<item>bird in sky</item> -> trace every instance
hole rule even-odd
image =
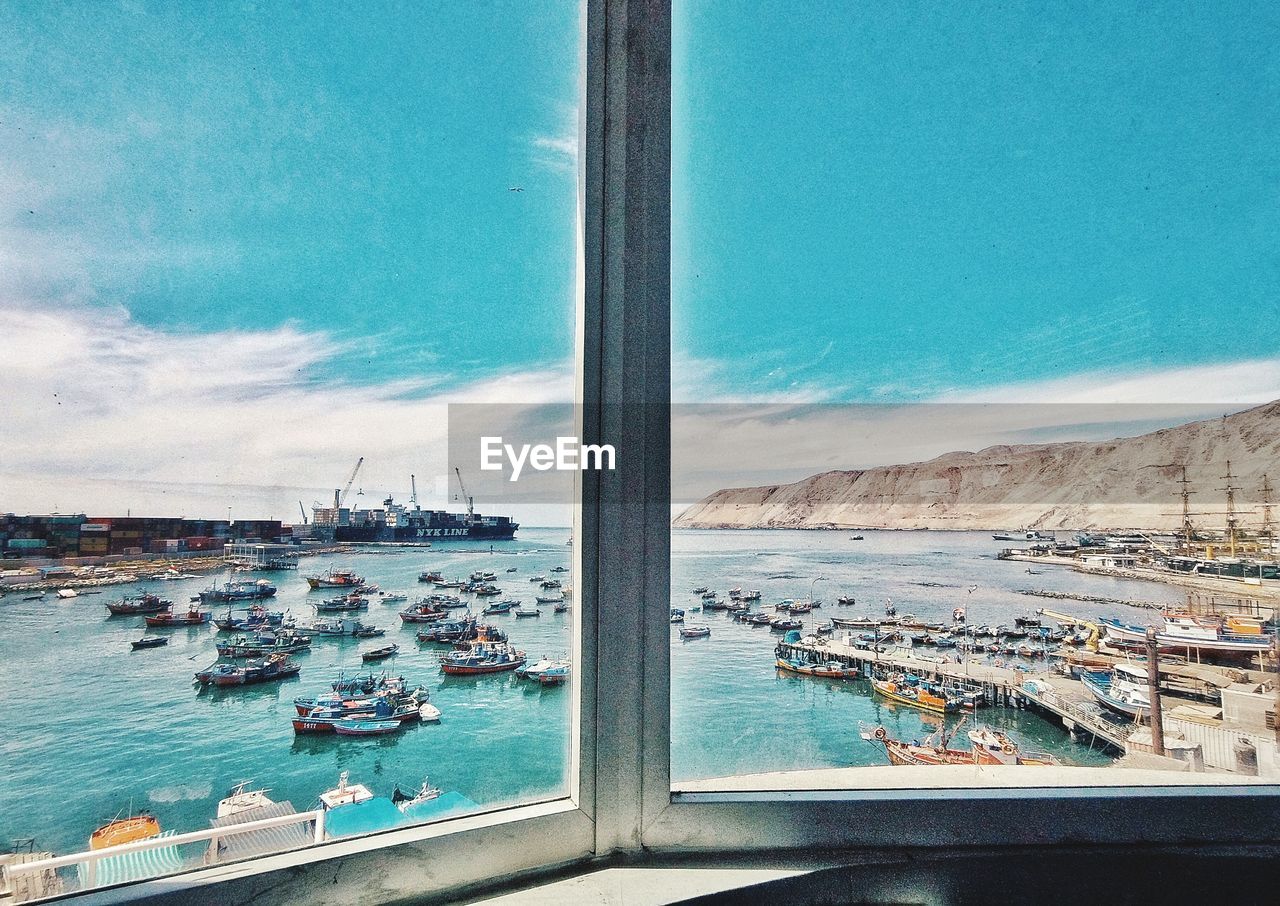
[[[522,192],[524,187],[518,186],[512,186],[508,188],[508,191],[513,192]]]
[[[977,584],[970,586],[967,590],[970,595],[974,593],[977,590],[978,586]]]

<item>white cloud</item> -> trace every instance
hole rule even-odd
[[[309,506],[313,498],[325,499],[345,480],[358,456],[367,457],[358,482],[370,495],[407,494],[410,472],[419,476],[419,488],[445,487],[447,408],[449,402],[562,402],[571,398],[571,372],[566,366],[496,376],[446,392],[440,388],[449,375],[406,379],[371,386],[320,379],[321,366],[339,362],[348,349],[327,334],[287,325],[271,330],[190,335],[157,330],[132,322],[124,311],[82,307],[57,308],[9,305],[0,311],[0,511],[90,510],[96,512],[166,512],[217,516],[229,505],[239,516],[293,518],[299,497]]]

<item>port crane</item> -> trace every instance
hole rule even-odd
[[[416,480],[415,475],[411,474],[411,494],[410,501],[414,508],[418,509],[418,502],[416,488]]]
[[[1100,628],[1095,622],[1047,609],[1039,609],[1037,613],[1055,620],[1064,625],[1073,625],[1082,626],[1090,631],[1084,646],[1088,651],[1097,652],[1099,648]]]
[[[334,494],[334,507],[336,511],[341,508],[353,485],[365,458],[361,455],[358,459],[352,472],[343,489],[335,489]]]
[[[459,468],[455,466],[455,471],[462,494],[464,500],[466,501],[467,507],[468,518],[474,520],[474,501],[472,497],[468,496],[463,481]]]
[[[302,519],[302,524],[307,526],[308,521],[304,505],[300,500],[299,505],[301,513]]]

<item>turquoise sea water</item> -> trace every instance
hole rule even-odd
[[[388,628],[386,640],[315,639],[298,678],[244,689],[199,691],[191,682],[193,672],[215,660],[213,627],[169,630],[168,647],[133,653],[128,642],[142,636],[142,617],[108,617],[104,603],[146,586],[180,605],[210,582],[204,579],[116,586],[72,600],[23,601],[17,593],[0,600],[0,716],[5,770],[0,776],[0,840],[34,837],[38,848],[62,852],[83,850],[92,829],[123,810],[149,808],[168,830],[204,829],[229,787],[245,779],[272,789],[271,797],[307,810],[343,769],[381,795],[420,784],[423,775],[486,806],[560,795],[566,790],[570,690],[534,686],[512,677],[444,678],[437,670],[442,646],[419,646],[394,614],[405,605],[373,603],[365,621]],[[1116,614],[1141,622],[1147,614],[1130,608],[1038,599],[1016,593],[1029,588],[1149,601],[1180,601],[1180,591],[1157,584],[1094,577],[1046,567],[1029,576],[1024,564],[993,559],[1002,544],[980,533],[868,532],[860,543],[843,532],[674,532],[671,604],[687,608],[693,586],[760,588],[767,603],[814,594],[828,603],[805,621],[881,611],[890,597],[900,613],[942,619],[963,603],[973,623],[1006,623],[1045,604],[1079,615]],[[933,718],[874,699],[864,682],[834,683],[778,674],[772,666],[777,633],[736,623],[722,613],[689,616],[712,627],[711,638],[684,642],[672,627],[672,775],[678,780],[758,771],[885,763],[882,751],[858,738],[858,721],[883,722],[905,737],[923,736]],[[307,590],[303,575],[349,565],[389,592],[426,593],[415,577],[427,567],[458,577],[481,568],[495,571],[507,596],[533,600],[530,576],[570,562],[567,529],[521,529],[518,541],[499,543],[444,542],[432,548],[304,558],[300,572],[268,574],[280,589],[273,606],[309,620],[308,602],[328,595]],[[294,697],[321,692],[340,671],[360,671],[359,651],[391,641],[401,644],[399,656],[378,666],[428,686],[443,718],[387,738],[295,737],[291,725]],[[980,719],[1005,727],[1029,745],[1051,749],[1073,764],[1105,763],[1106,758],[1071,740],[1061,728],[1026,712],[987,708]],[[571,615],[545,609],[539,619],[494,618],[531,657],[568,653]],[[835,607],[841,593],[859,597],[857,607]]]

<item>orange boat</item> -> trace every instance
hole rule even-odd
[[[871,682],[874,691],[893,701],[936,713],[948,713],[958,711],[962,704],[960,699],[935,695],[924,688],[892,680],[882,680],[876,679]]]
[[[99,850],[157,836],[161,831],[160,824],[153,815],[140,815],[133,817],[113,820],[92,833],[89,842],[90,850]]]
[[[878,726],[873,731],[863,728],[859,733],[864,740],[877,742],[884,748],[891,764],[900,766],[913,765],[971,764],[975,762],[975,752],[948,748],[948,739],[945,735],[939,744],[934,744],[931,736],[922,743],[916,742],[910,743],[892,738],[884,726]]]

